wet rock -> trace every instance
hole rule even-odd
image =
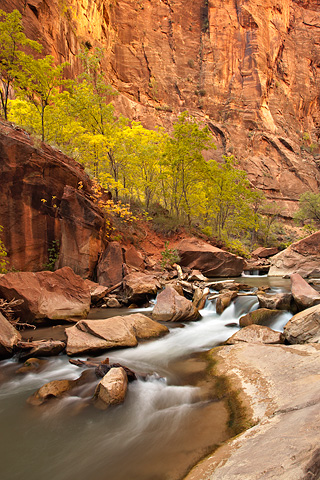
[[[124,278],[123,283],[124,292],[127,297],[129,302],[134,303],[141,303],[146,301],[148,297],[156,296],[157,291],[161,288],[159,282],[156,277],[140,272],[136,272],[128,275]]]
[[[124,263],[122,247],[118,242],[114,241],[108,244],[98,264],[97,271],[97,277],[98,283],[107,287],[110,287],[117,284],[122,281],[123,277],[123,263]]]
[[[315,305],[293,316],[287,323],[284,328],[283,335],[284,338],[288,343],[293,344],[316,343],[320,343],[320,305]]]
[[[316,305],[320,303],[320,293],[314,289],[302,278],[300,274],[296,273],[291,275],[291,289],[294,300],[300,310]]]
[[[292,306],[292,301],[293,297],[290,293],[268,294],[264,292],[257,292],[257,296],[259,301],[260,308],[265,308],[273,310],[277,309],[278,310],[291,310]]]
[[[320,230],[312,235],[290,245],[289,247],[272,258],[271,263],[271,267],[269,272],[269,276],[280,276],[291,275],[298,272],[303,278],[310,277],[320,277]]]
[[[47,360],[36,358],[29,358],[29,359],[25,361],[23,365],[17,371],[18,374],[36,373],[42,370],[46,366],[47,362]]]
[[[16,346],[19,352],[19,358],[24,359],[34,357],[39,357],[56,356],[63,352],[66,346],[66,342],[55,340],[39,340],[41,341],[22,342],[18,342]]]
[[[27,403],[34,406],[39,406],[43,404],[49,400],[55,398],[59,398],[63,396],[72,389],[75,384],[75,380],[55,380],[44,385],[39,389],[31,396],[27,399]]]
[[[180,265],[199,270],[208,277],[225,277],[238,276],[242,274],[244,263],[244,259],[206,243],[196,238],[182,240],[178,245],[178,253],[180,257]]]
[[[197,309],[200,310],[204,308],[206,301],[210,292],[209,288],[207,288],[207,287],[203,289],[199,287],[198,286],[195,290],[192,302]]]
[[[237,296],[237,292],[235,291],[225,291],[219,295],[216,301],[216,311],[218,314],[222,314],[225,309],[231,304],[232,300],[236,298]]]
[[[17,343],[21,340],[21,335],[5,317],[0,313],[0,359],[10,357],[13,353],[13,349]]]
[[[168,332],[167,326],[161,325],[147,317],[141,314],[131,314],[133,315],[111,317],[107,319],[80,321],[74,326],[66,329],[67,341],[67,355],[74,355],[84,353],[93,353],[116,347],[129,347],[137,345],[137,339],[156,338]]]
[[[270,322],[277,316],[279,315],[279,310],[274,310],[262,308],[259,308],[259,309],[249,313],[241,317],[239,321],[240,327],[245,327],[249,325],[255,324],[256,325],[266,325]]]
[[[127,387],[128,381],[126,373],[124,369],[121,367],[119,368],[112,368],[103,378],[99,383],[94,394],[95,402],[96,406],[101,409],[105,409],[112,405],[117,405],[123,403],[127,392]]]
[[[175,289],[169,286],[159,294],[157,298],[157,302],[153,310],[152,315],[152,319],[159,321],[168,321],[172,322],[187,321],[192,321],[198,319],[200,315],[197,309],[193,304],[193,303],[177,293]]]
[[[16,310],[17,314],[25,321],[29,323],[34,323],[40,320],[46,319],[57,320],[78,317],[82,318],[87,316],[90,308],[91,297],[89,289],[84,280],[74,273],[70,267],[65,267],[54,272],[46,271],[34,273],[28,272],[11,272],[4,275],[0,280],[0,293],[6,300],[19,299],[25,300]]]
[[[266,326],[252,324],[248,326],[243,328],[230,337],[225,343],[228,345],[231,345],[244,342],[246,343],[263,344],[278,344],[282,343],[281,337],[281,333],[273,330]]]

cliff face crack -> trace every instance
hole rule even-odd
[[[272,415],[273,416],[279,415],[301,410],[320,404],[320,397],[308,402],[299,405],[293,406],[295,407],[290,407],[283,409],[276,410]]]

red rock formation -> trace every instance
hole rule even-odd
[[[35,146],[28,134],[0,121],[0,178],[1,184],[0,207],[0,224],[4,227],[3,240],[7,250],[10,266],[18,270],[40,271],[48,261],[48,251],[54,240],[59,241],[61,252],[58,266],[71,266],[78,275],[86,277],[92,275],[99,254],[103,248],[104,219],[101,213],[89,198],[90,181],[81,166],[60,152],[45,145]],[[79,182],[83,184],[83,190],[77,190]]]
[[[198,0],[187,3],[181,0],[117,0],[53,1],[39,0],[2,0],[1,7],[7,11],[17,8],[23,13],[26,34],[42,42],[46,53],[51,53],[59,60],[71,61],[70,76],[78,71],[79,65],[75,57],[81,42],[105,47],[104,69],[110,81],[121,94],[116,101],[118,110],[150,127],[158,123],[170,126],[178,112],[187,109],[208,123],[219,149],[209,154],[219,159],[222,153],[234,153],[247,172],[252,183],[281,205],[283,215],[291,215],[302,192],[306,190],[316,190],[320,183],[318,163],[320,125],[319,92],[320,40],[320,8],[318,0],[264,0],[227,0],[220,2],[209,0]]]

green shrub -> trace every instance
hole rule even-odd
[[[161,253],[162,259],[160,262],[161,268],[164,269],[172,267],[174,264],[179,262],[180,260],[177,250],[173,248],[169,248],[169,242],[165,242],[165,250]]]
[[[7,268],[6,268],[8,263],[7,256],[7,251],[4,244],[0,237],[0,273],[2,274],[7,273]],[[2,233],[3,229],[3,228],[0,224],[0,234]]]

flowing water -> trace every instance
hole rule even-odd
[[[146,378],[130,383],[125,404],[102,411],[96,410],[90,402],[94,387],[90,382],[81,388],[77,394],[54,402],[49,406],[37,408],[26,405],[26,399],[43,384],[55,379],[77,379],[83,370],[69,363],[67,356],[60,356],[46,361],[45,367],[40,373],[16,374],[17,363],[14,359],[0,362],[0,413],[1,423],[0,480],[139,480],[175,480],[183,477],[186,471],[198,460],[231,435],[226,425],[228,415],[224,403],[212,397],[206,373],[206,362],[198,355],[224,341],[239,329],[238,320],[244,314],[258,307],[257,296],[238,297],[222,315],[216,315],[214,304],[210,303],[201,311],[202,320],[173,328],[167,336],[155,341],[143,343],[136,348],[108,351],[109,361],[123,364],[139,373],[148,374]],[[280,331],[292,315],[282,311],[270,326]],[[101,311],[93,315],[102,317],[105,313]]]

